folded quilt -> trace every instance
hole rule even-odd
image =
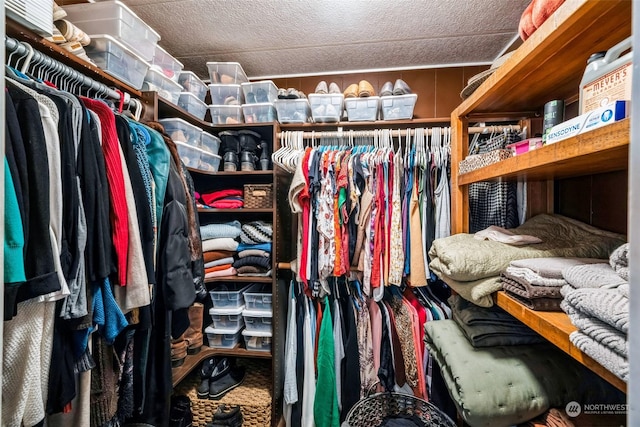
[[[272,251],[272,243],[250,244],[240,243],[238,247],[237,246],[237,251],[240,252],[246,250],[260,250],[265,251],[271,253]]]
[[[247,249],[242,251],[238,252],[237,256],[240,258],[248,257],[249,256],[253,256],[270,257],[272,253],[263,250],[253,249]]]
[[[235,251],[215,250],[210,250],[212,251],[207,251],[203,252],[204,263],[205,262],[206,263],[217,260],[229,257],[233,257],[236,253]]]
[[[561,288],[557,286],[535,286],[523,280],[514,280],[505,273],[501,277],[503,289],[527,299],[544,298],[554,298],[561,299],[562,297],[560,290]],[[553,281],[558,279],[549,279]]]
[[[240,236],[241,232],[241,224],[238,220],[230,222],[224,223],[220,223],[208,224],[200,227],[201,240],[205,240],[216,238],[228,237],[234,239]]]
[[[603,263],[607,261],[605,259],[589,258],[561,257],[545,257],[543,258],[532,258],[515,260],[510,263],[510,266],[515,267],[526,268],[531,270],[541,276],[546,278],[559,279],[563,279],[562,271],[567,268],[584,264]]]
[[[567,313],[573,325],[577,327],[579,331],[586,335],[620,355],[621,357],[628,358],[628,349],[629,345],[627,335],[621,332],[600,320],[587,315],[576,309],[565,301],[562,304],[563,311]]]
[[[506,294],[511,298],[517,301],[526,307],[532,310],[537,311],[562,311],[561,306],[562,298],[525,298],[511,292],[505,289]]]
[[[439,277],[452,289],[463,298],[481,307],[489,307],[493,306],[494,302],[491,294],[502,289],[502,284],[499,276],[484,278],[473,281],[459,282],[445,275]]]
[[[215,267],[220,265],[229,264],[233,264],[234,260],[235,260],[234,257],[225,257],[227,258],[222,258],[217,260],[211,261],[205,264],[204,266],[205,270],[207,268]]]
[[[240,238],[242,243],[249,244],[271,243],[273,234],[272,224],[261,221],[253,221],[242,225]]]
[[[462,320],[458,318],[458,313],[453,311],[453,319],[458,325],[473,347],[487,347],[507,345],[519,345],[538,344],[546,341],[539,335],[522,324],[502,325],[487,325],[479,324],[471,325],[465,324]]]
[[[624,334],[628,334],[629,314],[629,299],[617,289],[600,289],[596,288],[574,289],[568,285],[562,289],[565,303],[588,316],[596,318],[613,327]]]
[[[447,300],[451,308],[452,313],[456,313],[458,320],[467,325],[472,325],[505,326],[509,327],[515,325],[523,325],[516,318],[498,307],[491,307],[487,308],[478,306],[464,299],[458,295],[451,295]]]
[[[228,268],[223,270],[211,272],[205,274],[205,278],[210,278],[221,277],[232,276],[237,275],[237,271],[232,267],[228,267]]]
[[[600,264],[581,265],[569,268],[563,271],[563,276],[570,285],[575,288],[615,288],[628,282],[618,275],[609,264],[602,263]]]
[[[542,240],[534,236],[526,235],[518,235],[504,228],[496,226],[490,226],[490,227],[475,233],[474,238],[481,240],[489,240],[517,246],[542,243]]]
[[[511,261],[530,258],[557,257],[608,258],[611,252],[625,242],[625,236],[601,230],[578,221],[558,215],[542,214],[534,217],[511,231],[517,234],[532,235],[541,239],[543,243],[527,246],[513,246],[491,241],[474,239],[473,235],[463,233],[435,240],[429,251],[430,267],[443,281],[445,276],[461,283],[491,277],[495,277],[505,271]]]
[[[249,257],[244,257],[237,260],[233,263],[234,268],[238,269],[244,266],[253,266],[263,268],[268,270],[271,266],[271,258],[262,257],[256,256],[247,256]]]
[[[627,281],[629,280],[629,244],[627,243],[618,248],[611,254],[610,259],[610,264],[614,271],[622,278]]]
[[[239,243],[235,240],[231,238],[218,238],[205,240],[202,243],[203,252],[206,252],[215,250],[219,250],[236,251],[238,247]]]
[[[629,369],[629,364],[628,359],[621,356],[606,346],[599,343],[595,340],[580,331],[574,331],[569,336],[570,340],[574,345],[599,363],[605,368],[624,381],[628,381]]]
[[[541,276],[532,270],[527,268],[509,266],[503,274],[502,276],[509,278],[520,283],[536,286],[547,287],[562,287],[568,283],[562,278],[557,279],[555,278],[546,278]]]

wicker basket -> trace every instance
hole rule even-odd
[[[462,174],[496,163],[514,156],[512,150],[504,149],[498,149],[482,154],[470,155],[463,160],[459,162],[459,173]]]
[[[213,419],[213,415],[221,403],[230,406],[240,406],[243,417],[243,427],[263,427],[271,425],[272,399],[270,365],[269,361],[264,361],[245,359],[238,359],[238,364],[246,367],[246,376],[242,384],[229,392],[221,400],[198,399],[197,394],[197,388],[200,382],[199,369],[195,370],[175,388],[175,393],[186,395],[190,398],[194,427],[203,427]]]
[[[267,209],[272,207],[272,184],[244,184],[244,207],[250,209]]]

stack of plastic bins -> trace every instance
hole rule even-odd
[[[239,63],[235,62],[207,62],[207,66],[209,71],[211,82],[209,89],[211,100],[209,107],[211,118],[213,124],[232,124],[243,123],[242,105],[244,102],[244,97],[241,84],[247,82],[247,77]]]
[[[272,307],[272,296],[270,287],[267,285],[256,285],[244,293],[245,308],[242,313],[245,325],[245,329],[242,333],[247,350],[270,352],[272,339],[272,318],[273,314]]]

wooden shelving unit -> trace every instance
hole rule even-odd
[[[281,131],[296,130],[333,130],[339,127],[350,129],[362,129],[367,130],[371,129],[407,127],[413,126],[418,127],[423,126],[430,126],[436,124],[448,125],[450,117],[439,117],[435,118],[399,120],[387,121],[379,120],[375,121],[353,122],[346,121],[331,123],[300,123],[280,124]]]

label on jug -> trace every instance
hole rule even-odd
[[[604,106],[616,100],[631,100],[632,63],[629,62],[590,82],[584,86],[581,94],[582,106],[582,114]]]

